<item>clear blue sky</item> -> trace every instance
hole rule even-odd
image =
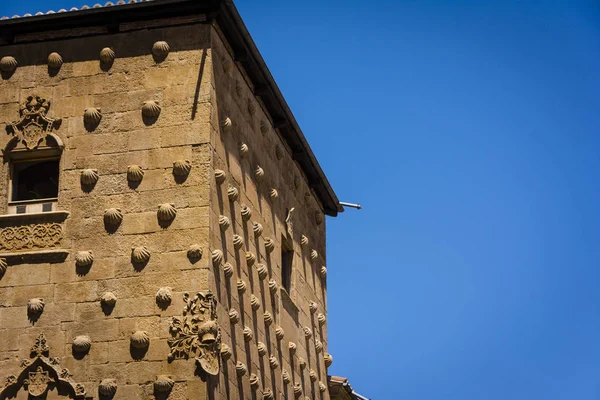
[[[511,0],[473,1],[237,0],[238,7],[341,201],[362,202],[364,211],[351,210],[328,222],[329,344],[335,361],[330,373],[349,377],[355,390],[373,399],[449,400],[592,400],[600,397],[600,5],[594,1]],[[2,1],[0,15],[12,15],[84,4],[74,0]]]

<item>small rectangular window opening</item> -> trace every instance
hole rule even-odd
[[[293,246],[285,239],[287,238],[282,238],[281,258],[282,278],[282,286],[291,296],[292,275],[293,259],[294,255]]]
[[[52,199],[56,199],[58,195],[59,159],[46,159],[43,160],[14,162],[12,168],[12,193],[11,202],[30,201]]]

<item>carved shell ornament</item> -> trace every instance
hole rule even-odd
[[[306,365],[306,360],[304,358],[300,357],[298,360],[298,363],[301,370],[303,370],[305,369],[307,364]]]
[[[267,352],[267,349],[266,345],[262,342],[258,342],[257,344],[257,348],[259,356],[265,356]]]
[[[82,335],[74,338],[73,341],[72,346],[72,350],[76,353],[80,354],[84,354],[88,352],[90,350],[92,343],[90,337],[86,335]]]
[[[324,314],[320,313],[319,313],[317,317],[317,318],[319,325],[324,325],[326,321],[326,318]]]
[[[267,133],[270,130],[270,126],[269,122],[265,120],[261,120],[260,127],[261,132],[263,135]]]
[[[317,312],[318,308],[318,304],[316,302],[312,301],[311,301],[309,306],[311,314],[313,314]]]
[[[170,51],[170,47],[166,41],[159,41],[155,42],[152,48],[152,52],[155,57],[163,59],[167,57]]]
[[[243,376],[247,373],[247,369],[246,365],[241,362],[237,362],[236,367],[236,373],[239,377]]]
[[[289,352],[293,354],[297,351],[297,347],[296,343],[292,342],[289,342],[288,344],[288,348]]]
[[[263,315],[263,317],[265,324],[267,327],[271,325],[274,321],[273,316],[270,312],[266,311]]]
[[[260,223],[256,222],[254,222],[253,225],[253,232],[256,238],[262,235],[263,231],[263,227]]]
[[[38,316],[43,312],[45,307],[45,303],[43,299],[41,298],[33,298],[28,301],[27,310],[28,314],[31,315]]]
[[[320,275],[322,279],[325,279],[327,276],[327,268],[324,266],[322,266],[320,270]]]
[[[308,245],[309,241],[309,239],[304,235],[302,235],[301,238],[301,245],[305,246]]]
[[[251,298],[251,305],[252,309],[256,311],[257,310],[260,308],[261,304],[260,300],[254,295],[252,295]]]
[[[285,334],[285,332],[282,327],[277,327],[275,331],[276,335],[276,337],[278,340],[282,340],[284,338]]]
[[[245,326],[243,332],[244,339],[247,343],[248,342],[252,341],[253,338],[253,334],[252,329],[247,326]]]
[[[269,357],[269,364],[271,368],[272,369],[276,369],[279,367],[279,363],[276,357],[272,355],[272,356]]]
[[[255,171],[255,175],[257,180],[261,182],[264,177],[265,173],[263,168],[259,166],[258,165]]]
[[[97,126],[100,122],[102,118],[102,116],[101,109],[92,107],[91,107],[84,109],[84,121],[85,125],[90,126]]]
[[[239,192],[238,189],[232,186],[229,186],[228,189],[228,197],[231,203],[237,200],[239,196]]]
[[[117,389],[117,384],[115,379],[103,379],[99,385],[98,390],[99,394],[103,396],[112,398],[116,393]]]
[[[228,58],[223,57],[222,62],[223,71],[227,74],[228,74],[231,72],[233,65],[232,61]]]
[[[241,214],[244,221],[248,221],[251,217],[252,216],[252,212],[250,208],[248,206],[244,205],[242,205],[241,208]]]
[[[164,375],[162,375],[157,377],[156,381],[154,383],[154,388],[155,392],[160,393],[167,393],[171,391],[174,385],[174,381],[172,380],[170,376]]]
[[[248,266],[249,267],[253,266],[256,260],[256,256],[252,253],[250,252],[246,252],[245,259],[246,257],[246,262]]]
[[[274,395],[272,390],[270,389],[265,389],[263,392],[263,400],[272,400],[274,399]]]
[[[239,148],[240,158],[244,158],[247,156],[249,149],[248,145],[244,143],[240,143]]]
[[[127,171],[127,177],[128,181],[133,182],[140,182],[142,181],[144,176],[144,172],[142,168],[140,166],[136,165],[129,165]]]
[[[246,285],[246,284],[242,279],[238,279],[237,284],[237,289],[239,293],[245,293],[247,288]]]
[[[220,266],[223,260],[223,253],[221,250],[217,249],[215,251],[214,249],[211,256],[212,258],[213,266]]]
[[[219,223],[221,231],[224,232],[229,228],[231,224],[229,218],[223,215],[222,214],[219,218]]]
[[[117,299],[116,295],[111,292],[107,292],[102,295],[102,296],[100,300],[102,306],[109,307],[113,307],[116,305]]]
[[[225,263],[223,267],[223,271],[225,275],[226,278],[231,278],[233,275],[234,269],[233,271],[233,266],[229,263]]]
[[[309,327],[305,326],[303,329],[304,334],[305,338],[310,339],[312,336],[312,331]]]
[[[82,268],[91,266],[94,260],[93,252],[91,251],[80,251],[76,253],[75,258],[76,266],[80,268]]]
[[[188,176],[192,168],[192,163],[188,160],[178,160],[173,163],[173,173],[175,176],[184,177]]]
[[[223,360],[228,360],[231,358],[232,354],[231,348],[227,345],[226,344],[222,344],[220,352],[221,356]]]
[[[322,393],[326,392],[327,388],[327,387],[324,382],[319,382],[319,391]]]
[[[324,358],[325,365],[326,367],[330,367],[331,366],[333,362],[333,358],[331,354],[327,353],[328,354],[325,354],[323,358]]]
[[[241,82],[238,80],[236,80],[236,87],[235,85],[236,94],[239,96],[241,96],[243,92],[243,88]]]
[[[254,115],[256,111],[256,104],[250,99],[248,99],[248,106],[247,106],[249,114],[252,115]]]
[[[281,146],[280,145],[276,145],[275,148],[275,153],[277,160],[281,160],[283,157],[283,150]]]
[[[271,279],[268,284],[270,292],[273,294],[275,294],[278,288],[277,282],[273,279]]]
[[[6,73],[10,73],[14,72],[17,68],[18,64],[17,60],[14,57],[10,56],[5,56],[0,59],[0,69],[1,71]]]
[[[319,256],[318,252],[317,251],[313,249],[310,254],[311,261],[312,260],[316,260]]]
[[[249,382],[252,389],[253,390],[257,390],[260,384],[260,378],[254,373],[250,375]]]
[[[114,226],[119,226],[123,219],[123,215],[120,209],[114,208],[110,208],[105,211],[104,216],[104,221],[107,225]]]
[[[273,189],[270,190],[269,195],[272,200],[276,200],[277,199],[279,195],[277,190],[273,188]]]
[[[301,396],[302,394],[302,386],[299,384],[301,383],[296,383],[293,387],[294,396],[297,398]]]
[[[267,278],[268,276],[268,270],[267,266],[263,264],[259,264],[257,270],[258,276],[260,280],[263,280]]]
[[[187,255],[187,257],[191,260],[199,260],[202,258],[203,254],[203,250],[201,246],[196,244],[193,245],[192,244],[188,250]]]
[[[0,258],[0,279],[1,279],[8,268],[8,266],[7,262],[5,258]]]
[[[150,101],[145,101],[142,106],[142,115],[147,118],[157,118],[160,114],[162,109],[158,102],[154,100],[148,100]]]
[[[47,62],[48,62],[48,66],[52,69],[60,69],[63,64],[63,60],[59,53],[55,52],[53,52],[49,54]]]
[[[244,240],[242,236],[236,234],[236,235],[233,236],[233,242],[235,249],[239,249],[238,250],[243,246],[244,243]]]
[[[228,314],[230,321],[231,324],[237,324],[239,321],[239,314],[236,309],[231,309]]]
[[[288,372],[284,370],[283,372],[282,370],[282,379],[283,383],[287,385],[288,384],[292,381],[291,380],[290,376]]]
[[[218,185],[222,185],[225,182],[226,178],[226,174],[223,170],[217,169],[216,168],[214,175],[215,173],[215,179]]]
[[[116,55],[113,49],[106,47],[101,50],[100,55],[100,59],[101,63],[108,65],[112,64],[114,62]]]
[[[316,372],[312,369],[311,369],[309,373],[310,380],[313,382],[316,382],[318,378],[318,376]]]
[[[317,225],[321,225],[324,221],[324,218],[322,214],[318,211],[316,211],[315,214],[315,221]]]
[[[177,211],[174,203],[166,203],[158,206],[157,216],[160,221],[169,221],[173,220],[176,216],[177,215]]]
[[[147,263],[150,259],[151,258],[151,254],[147,247],[143,246],[139,246],[141,247],[136,247],[132,248],[131,259],[132,263],[137,264],[143,264]]]
[[[225,132],[229,132],[231,130],[233,123],[232,125],[232,120],[228,117],[226,117],[222,122],[221,124]]]
[[[99,179],[98,169],[86,169],[81,172],[81,175],[80,180],[82,185],[89,186],[95,185]]]
[[[316,352],[320,353],[323,349],[323,345],[321,341],[317,340],[315,342],[315,348]]]
[[[150,343],[150,338],[147,332],[143,331],[136,331],[131,335],[130,340],[130,344],[133,348],[140,349],[147,349]]]
[[[268,237],[265,241],[264,246],[265,244],[265,250],[269,253],[273,252],[275,248],[275,242],[273,239],[269,238]]]
[[[169,287],[163,287],[159,289],[158,290],[155,296],[156,302],[158,305],[163,307],[166,306],[170,305],[170,304],[172,300],[172,289]]]

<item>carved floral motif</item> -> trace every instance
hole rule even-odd
[[[170,349],[169,360],[196,358],[196,364],[209,375],[218,375],[220,368],[219,358],[221,345],[221,333],[217,322],[216,301],[212,292],[198,292],[192,299],[187,292],[183,297],[185,304],[182,317],[174,317],[171,323],[170,330],[173,339],[168,341]]]
[[[24,144],[27,148],[31,150],[35,149],[46,136],[55,129],[59,128],[62,121],[60,118],[54,119],[47,117],[47,113],[51,105],[51,102],[38,96],[29,96],[21,105],[19,112],[20,116],[20,120],[7,125],[6,130],[8,134],[11,134]]]
[[[5,227],[0,229],[0,251],[28,250],[32,250],[50,248],[60,246],[62,238],[62,225],[55,223],[40,223],[42,224],[26,225],[10,227]]]

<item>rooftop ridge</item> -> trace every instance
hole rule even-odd
[[[129,4],[148,2],[151,2],[155,0],[119,0],[115,2],[109,1],[104,4],[97,3],[92,6],[85,5],[80,8],[74,7],[70,8],[69,10],[65,9],[59,9],[58,11],[50,10],[44,13],[40,11],[33,15],[29,13],[24,14],[23,16],[17,15],[13,15],[12,17],[4,16],[1,17],[0,20],[14,19],[56,14],[57,13],[66,13],[102,8],[117,6]]]

